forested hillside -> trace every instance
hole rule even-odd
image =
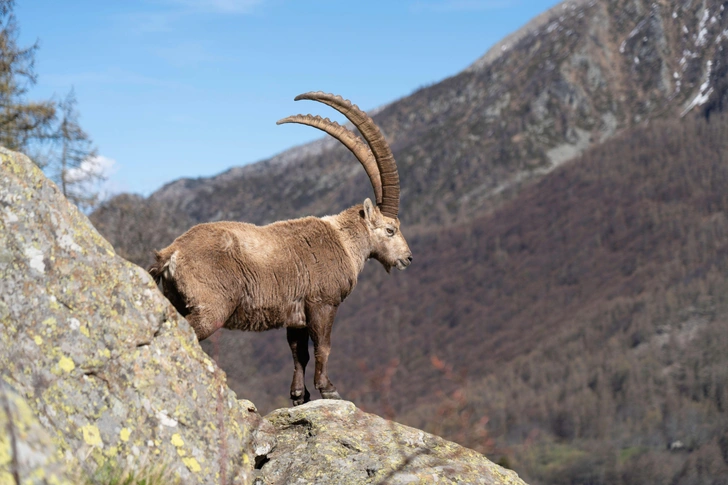
[[[620,135],[526,190],[508,206],[470,224],[427,235],[417,242],[427,263],[412,268],[413,275],[393,292],[361,288],[357,297],[364,301],[384,298],[386,308],[397,308],[405,326],[399,328],[400,354],[387,353],[387,336],[380,336],[378,362],[396,364],[387,401],[406,423],[423,425],[491,453],[504,453],[525,477],[535,483],[562,483],[567,476],[575,483],[713,483],[717,476],[728,477],[728,351],[728,120],[723,116],[711,119],[661,123]],[[363,304],[351,322],[376,321],[378,309]],[[365,325],[344,330],[348,322],[343,321],[339,332],[355,339],[366,331]],[[375,407],[383,405],[377,387],[363,391]],[[484,415],[489,418],[484,434],[478,431]],[[378,366],[377,360],[365,357],[368,368]],[[424,304],[408,295],[428,295]]]

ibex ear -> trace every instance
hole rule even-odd
[[[366,220],[372,222],[373,224],[376,219],[375,209],[371,200],[368,198],[364,200],[363,205],[364,216]]]

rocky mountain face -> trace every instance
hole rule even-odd
[[[599,1],[564,2],[499,44],[465,71],[389,105],[374,116],[392,145],[401,172],[403,228],[416,259],[407,273],[388,276],[371,262],[340,312],[334,330],[330,373],[343,395],[363,408],[442,435],[507,462],[533,483],[717,483],[728,474],[728,426],[725,385],[726,285],[726,119],[722,113],[728,101],[728,22],[722,1]],[[147,265],[153,248],[162,247],[196,221],[234,219],[260,223],[307,214],[331,213],[372,194],[359,163],[333,140],[321,140],[254,165],[236,168],[213,178],[173,182],[147,199],[125,195],[113,200],[91,216],[94,223],[122,254]],[[232,387],[241,395],[251,395],[262,410],[286,405],[291,359],[282,333],[221,332],[216,340],[202,345],[228,373]]]
[[[363,413],[347,402],[319,403],[277,412],[263,419],[251,401],[237,398],[226,382],[225,373],[202,351],[191,328],[158,291],[146,271],[120,258],[84,217],[26,156],[0,148],[0,425],[0,483],[106,483],[95,477],[105,470],[164,469],[167,483],[244,484],[283,484],[306,478],[306,483],[412,483],[412,476],[451,482],[451,470],[468,483],[523,484],[516,474],[488,461],[483,455],[423,432]]]

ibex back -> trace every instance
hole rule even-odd
[[[396,164],[389,146],[373,120],[356,106],[338,96],[315,91],[295,98],[322,102],[340,111],[357,127],[367,144],[351,131],[327,119],[306,115],[289,116],[277,123],[301,123],[323,130],[346,145],[362,164],[370,179],[375,195],[376,205],[369,199],[336,215],[319,218],[308,217],[260,226],[239,222],[216,222],[197,225],[179,237],[169,246],[156,253],[156,262],[149,270],[167,297],[192,326],[201,341],[220,328],[259,331],[285,327],[294,362],[294,373],[290,395],[295,406],[311,399],[303,380],[308,359],[308,338],[313,340],[315,357],[314,383],[323,398],[335,399],[340,397],[327,375],[327,362],[331,345],[331,330],[338,307],[351,292],[367,259],[375,257],[389,272],[393,266],[403,271],[412,262],[412,255],[399,227],[399,179]]]

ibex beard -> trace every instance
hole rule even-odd
[[[156,262],[149,270],[165,295],[194,329],[199,340],[205,339],[220,328],[260,331],[285,327],[294,363],[294,372],[290,395],[295,406],[309,401],[310,395],[304,384],[305,369],[309,359],[308,338],[313,340],[315,363],[314,384],[324,399],[340,399],[339,393],[328,377],[327,364],[330,351],[332,326],[339,306],[355,287],[359,274],[368,258],[377,259],[388,272],[394,267],[404,271],[412,261],[412,254],[400,230],[398,215],[400,189],[397,167],[391,150],[380,130],[369,116],[347,100],[331,94],[312,92],[294,98],[319,101],[332,107],[346,116],[365,138],[366,144],[353,132],[327,119],[309,115],[298,115],[285,118],[277,123],[299,123],[319,128],[342,142],[362,164],[371,181],[376,203],[369,199],[338,214],[321,218],[311,217],[277,222],[264,226],[238,222],[213,222],[194,226],[167,247],[156,253]]]

